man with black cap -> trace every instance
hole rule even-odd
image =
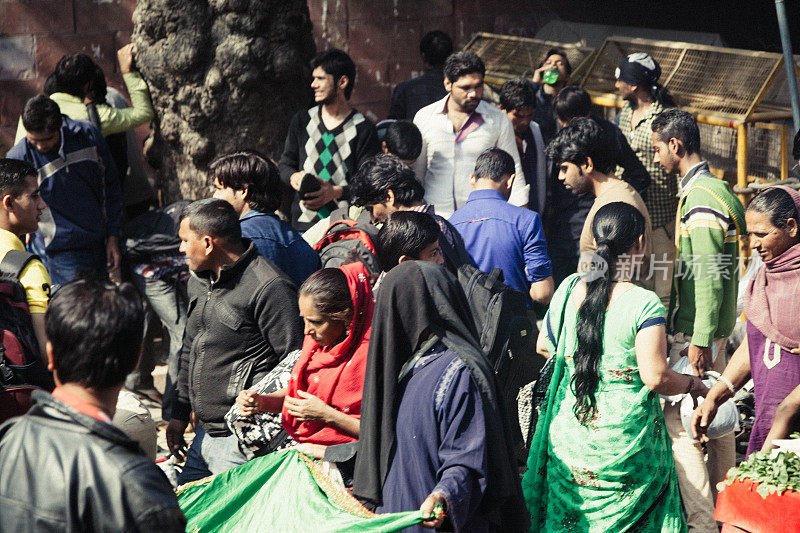
[[[678,178],[674,175],[667,175],[653,160],[654,156],[651,125],[654,117],[667,107],[673,107],[674,103],[664,87],[657,83],[662,72],[659,64],[646,53],[638,52],[629,55],[621,62],[615,73],[616,80],[615,86],[620,95],[626,102],[615,120],[627,139],[630,146],[650,174],[651,182],[645,202],[652,221],[653,233],[653,259],[655,282],[655,292],[661,297],[664,304],[668,306],[673,265],[675,260],[674,235],[678,188]]]

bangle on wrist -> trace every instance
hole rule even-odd
[[[718,379],[718,381],[722,382],[728,389],[732,395],[735,395],[736,391],[734,386],[730,380],[726,377],[724,375],[720,375]]]

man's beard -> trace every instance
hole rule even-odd
[[[338,88],[334,87],[334,88],[322,101],[318,102],[320,106],[321,105],[328,105],[332,104],[337,100],[338,92]]]

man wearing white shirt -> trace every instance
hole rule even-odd
[[[435,206],[436,213],[446,218],[466,203],[471,190],[469,179],[479,155],[487,149],[497,147],[511,154],[515,162],[516,174],[509,202],[515,205],[527,207],[529,191],[520,162],[512,124],[504,113],[490,104],[482,101],[485,66],[477,55],[469,51],[460,51],[449,56],[444,67],[445,78],[444,87],[448,94],[445,98],[418,110],[414,120],[422,135],[423,140],[422,151],[414,167],[417,176],[422,182],[425,189],[425,200]]]

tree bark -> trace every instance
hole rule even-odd
[[[168,203],[180,198],[195,199],[210,196],[206,166],[218,155],[241,149],[256,149],[277,158],[281,152],[289,122],[294,112],[312,105],[309,62],[315,52],[306,0],[139,0],[133,16],[136,65],[149,85],[157,118],[145,147],[148,160],[158,171],[163,202]]]

